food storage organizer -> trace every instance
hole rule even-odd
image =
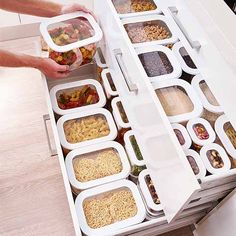
[[[158,45],[152,45],[154,46],[141,47],[135,48],[143,68],[147,76],[150,80],[152,82],[158,81],[160,79],[177,79],[181,76],[182,72],[181,68],[177,60],[170,49],[164,46]]]
[[[229,171],[231,167],[231,163],[225,151],[220,145],[213,143],[202,147],[202,148],[200,151],[200,155],[205,166],[207,170],[208,171],[212,174],[218,174],[227,173],[227,171]]]
[[[163,107],[163,108],[171,123],[178,123],[185,122],[193,118],[199,117],[202,114],[203,108],[199,99],[197,95],[191,86],[185,81],[178,79],[173,79],[171,80],[159,81],[152,84],[155,91]]]
[[[115,235],[117,230],[133,225],[140,223],[145,219],[146,211],[141,197],[138,189],[136,185],[130,181],[126,180],[121,180],[115,182],[104,185],[84,191],[78,195],[75,202],[76,212],[79,220],[80,226],[84,234],[89,235],[103,236],[108,235]]]
[[[174,43],[177,41],[177,37],[175,35],[173,28],[174,28],[170,21],[169,22],[168,18],[161,15],[151,15],[147,16],[144,16],[128,18],[122,20],[122,22],[129,38],[134,47],[155,45],[160,44],[165,45],[169,44]]]
[[[177,137],[180,144],[184,150],[186,150],[190,148],[192,143],[192,141],[186,129],[183,125],[175,123],[176,124],[172,124],[172,127]]]
[[[189,149],[187,150],[185,150],[185,154],[193,171],[196,176],[197,179],[201,179],[205,177],[206,175],[206,169],[202,161],[200,156],[196,151]]]
[[[57,85],[53,87],[50,91],[50,96],[52,104],[52,107],[55,113],[59,115],[63,115],[75,112],[90,110],[90,109],[102,107],[106,104],[106,98],[101,85],[98,81],[91,79],[84,80],[68,83]]]
[[[48,45],[50,49],[49,52],[49,57],[54,60],[59,64],[64,65],[69,65],[71,70],[77,68],[81,65],[89,63],[92,59],[96,51],[96,47],[95,43],[102,39],[102,32],[99,26],[91,15],[87,13],[81,12],[76,12],[54,17],[49,19],[48,19],[41,23],[40,28],[41,33],[45,41]]]
[[[184,72],[185,72],[191,75],[195,75],[199,74],[199,71],[194,63],[192,59],[185,48],[182,44],[181,42],[176,42],[178,43],[175,43],[172,49],[180,64]]]
[[[113,115],[115,119],[119,129],[124,128],[130,128],[130,124],[127,116],[123,106],[120,98],[118,97],[117,97],[113,99],[111,105],[112,105]]]
[[[100,185],[118,180],[127,178],[130,172],[130,165],[126,153],[124,149],[119,143],[113,141],[109,141],[100,144],[96,144],[71,151],[66,157],[65,161],[69,180],[73,188],[78,191],[90,188],[95,186]]]
[[[203,145],[209,144],[214,142],[216,138],[216,135],[213,129],[208,121],[202,118],[194,118],[196,119],[191,119],[187,124],[187,129],[194,143],[200,146],[205,146]]]
[[[128,17],[139,16],[151,14],[160,14],[161,12],[155,0],[112,0],[114,6],[118,14],[121,18]]]
[[[106,141],[114,140],[117,135],[117,131],[115,123],[110,112],[105,109],[101,108],[97,108],[89,111],[79,112],[65,115],[60,118],[57,123],[57,127],[61,144],[63,148],[67,150],[71,150],[93,144],[100,143]]]
[[[216,121],[215,126],[215,130],[218,136],[224,147],[228,153],[232,158],[236,159],[236,132],[234,128],[227,117],[225,115],[221,115]]]

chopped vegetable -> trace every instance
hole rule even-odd
[[[143,157],[141,153],[140,149],[138,145],[135,137],[133,136],[130,137],[131,144],[135,153],[136,156],[138,160],[143,160]]]

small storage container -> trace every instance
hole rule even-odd
[[[139,191],[137,187],[133,182],[126,180],[121,180],[86,190],[80,193],[77,197],[75,203],[76,211],[79,221],[80,226],[84,234],[89,235],[103,236],[108,235],[115,234],[120,229],[124,228],[140,223],[145,219],[146,211],[141,197]]]
[[[181,76],[182,72],[181,67],[180,67],[178,62],[170,49],[166,47],[159,45],[143,47],[135,48],[143,68],[147,76],[152,83],[161,79],[177,79]]]
[[[110,112],[105,109],[101,108],[97,108],[90,111],[87,111],[69,114],[63,116],[58,120],[57,125],[58,132],[61,144],[65,150],[71,150],[106,141],[114,140],[117,135],[117,130],[114,121]]]
[[[218,174],[227,173],[227,171],[229,171],[231,167],[231,163],[225,151],[220,145],[214,143],[204,146],[200,151],[200,155],[205,166],[207,170],[208,171],[212,174]]]
[[[156,82],[152,84],[157,96],[163,107],[163,108],[171,123],[180,123],[185,122],[193,118],[199,117],[202,114],[203,108],[199,99],[197,95],[191,86],[185,81],[178,79],[171,79],[173,80],[168,80]]]
[[[51,101],[52,103],[52,107],[55,113],[59,115],[63,115],[71,113],[89,110],[95,108],[103,107],[106,103],[106,98],[101,85],[98,81],[91,79],[84,80],[68,83],[57,85],[52,88],[50,92]]]

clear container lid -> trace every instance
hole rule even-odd
[[[66,149],[71,150],[93,144],[100,143],[106,141],[114,140],[117,135],[117,131],[116,126],[112,117],[111,113],[105,109],[101,108],[97,108],[90,111],[87,111],[69,114],[63,116],[58,120],[57,125],[59,136],[62,146]]]
[[[216,138],[216,135],[213,129],[208,121],[202,118],[194,118],[196,119],[191,119],[187,124],[187,129],[194,143],[200,146],[205,146],[203,145],[209,144],[214,142]]]
[[[158,81],[160,79],[176,79],[180,77],[182,73],[181,67],[180,67],[178,62],[170,49],[166,47],[160,45],[156,45],[154,46],[140,47],[136,49],[136,51],[140,60],[144,70],[147,76],[150,80],[152,82]]]
[[[125,178],[127,178],[130,172],[130,165],[126,153],[124,149],[119,143],[112,141],[102,143],[93,145],[85,147],[71,151],[66,157],[65,162],[67,170],[69,180],[71,184],[74,188],[78,190],[82,190],[90,188],[99,185]]]
[[[44,39],[50,48],[57,52],[66,52],[76,48],[78,48],[97,42],[102,39],[102,32],[98,24],[90,14],[82,12],[74,12],[76,13],[71,13],[50,18],[41,23],[40,28],[41,33]]]
[[[103,107],[106,103],[106,98],[101,85],[98,81],[91,79],[84,80],[68,83],[57,85],[53,87],[50,91],[50,96],[52,104],[52,107],[55,113],[59,115],[63,115],[75,112],[83,111],[88,110],[95,108]]]
[[[159,81],[152,84],[157,96],[161,103],[165,112],[169,119],[171,123],[178,123],[185,122],[193,118],[198,117],[202,114],[203,108],[199,99],[197,95],[191,86],[185,81],[178,79],[173,79],[171,80]]]
[[[82,230],[84,234],[89,235],[103,236],[108,235],[115,234],[120,229],[128,227],[142,222],[145,218],[146,212],[145,207],[137,187],[133,182],[126,180],[121,180],[86,190],[80,193],[76,199],[75,203],[76,211],[79,221]]]

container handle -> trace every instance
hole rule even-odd
[[[130,92],[138,92],[138,88],[136,84],[131,81],[129,75],[128,76],[128,71],[125,65],[122,56],[123,58],[123,54],[121,50],[122,49],[115,49],[114,51],[115,57],[119,66],[120,69],[122,73],[126,83]]]
[[[193,49],[199,50],[201,47],[201,45],[199,41],[197,40],[192,40],[185,28],[178,17],[178,12],[179,12],[177,8],[178,7],[172,6],[167,8],[170,10],[170,11],[172,15],[174,20],[182,32],[185,36],[188,42]]]
[[[51,155],[51,157],[57,156],[58,154],[57,155],[57,150],[52,148],[52,146],[50,140],[49,132],[47,126],[47,121],[50,121],[50,117],[49,114],[45,114],[44,116],[43,114],[43,119],[46,133],[48,145]]]

